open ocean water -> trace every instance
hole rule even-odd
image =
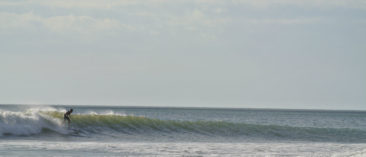
[[[0,105],[0,156],[145,156],[288,156],[366,156],[366,112],[361,111],[295,110],[249,109],[186,108],[125,107],[98,106],[54,106]],[[63,114],[71,107],[75,110],[71,116],[72,123],[69,129],[63,122]]]

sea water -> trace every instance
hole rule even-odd
[[[252,109],[191,108],[133,107],[98,106],[85,106],[7,105],[0,105],[0,156],[366,156],[366,112],[362,111],[294,110]],[[69,127],[63,120],[63,114],[71,107],[75,110],[71,115],[71,123]]]

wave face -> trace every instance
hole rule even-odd
[[[177,136],[200,136],[201,138],[212,139],[223,137],[226,139],[238,139],[242,140],[249,139],[282,140],[296,140],[342,142],[366,142],[366,131],[358,129],[338,128],[292,127],[294,126],[268,125],[264,125],[241,123],[237,123],[222,121],[192,121],[164,120],[135,116],[130,116],[115,114],[97,114],[93,113],[85,114],[73,114],[71,118],[72,120],[71,129],[68,129],[66,124],[63,123],[63,112],[57,111],[49,111],[15,112],[0,110],[0,136],[39,136],[43,134],[58,134],[64,136],[90,137],[97,136],[106,136],[113,135],[113,138],[123,137],[131,135],[146,136],[172,137]]]

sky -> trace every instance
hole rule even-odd
[[[366,110],[366,0],[360,0],[76,0],[0,0],[0,104],[50,104],[97,105],[195,107],[281,108],[302,109],[333,109]]]

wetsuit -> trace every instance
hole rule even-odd
[[[70,117],[69,117],[72,111],[67,111],[64,115],[64,120],[67,120],[70,124]]]

